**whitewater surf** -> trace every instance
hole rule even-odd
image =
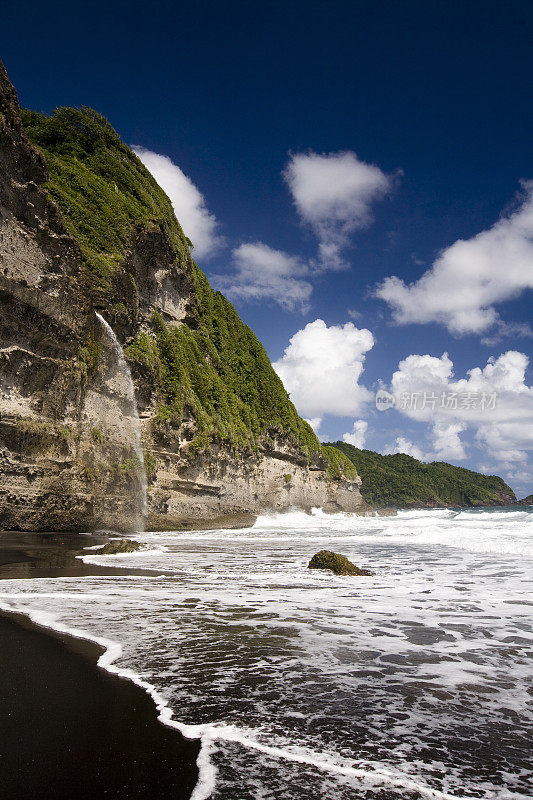
[[[533,557],[533,510],[415,510],[384,518],[297,512],[260,517],[251,529],[137,535],[148,549],[130,555],[100,556],[96,550],[86,551],[84,562],[126,567],[124,575],[3,581],[0,585],[1,607],[26,613],[40,624],[95,640],[107,648],[100,665],[137,682],[153,695],[163,722],[201,740],[200,780],[192,797],[234,799],[365,798],[369,800],[479,798],[490,800],[524,800],[531,796],[531,762],[533,602],[531,587]],[[319,549],[333,549],[374,572],[372,577],[342,577],[306,569],[310,556]],[[153,575],[133,573],[136,568],[154,571]]]

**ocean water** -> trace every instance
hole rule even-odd
[[[531,749],[533,737],[533,509],[401,511],[396,518],[295,513],[260,517],[252,529],[138,535],[149,549],[131,555],[99,556],[96,550],[87,551],[86,562],[154,570],[154,574],[3,581],[0,585],[0,606],[29,613],[37,622],[102,642],[108,647],[100,665],[134,679],[153,694],[164,722],[202,740],[199,781],[193,800],[315,800],[399,800],[465,798],[524,800],[533,796]],[[323,548],[336,550],[375,573],[372,577],[342,577],[306,569],[311,555]]]

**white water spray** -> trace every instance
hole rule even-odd
[[[126,390],[125,400],[127,407],[126,412],[133,422],[133,446],[138,465],[138,476],[141,492],[141,511],[139,528],[143,527],[143,523],[147,510],[147,482],[141,434],[141,425],[138,413],[133,381],[129,367],[125,359],[123,350],[112,328],[100,314],[95,312],[97,318],[101,324],[112,346],[118,371],[125,380]]]

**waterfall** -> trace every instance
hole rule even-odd
[[[147,510],[147,481],[141,435],[141,426],[135,396],[134,385],[129,367],[125,359],[123,350],[112,328],[100,314],[95,312],[97,318],[101,324],[112,348],[117,370],[124,384],[123,398],[126,414],[132,420],[132,445],[138,465],[138,471],[137,475],[141,491],[140,516],[138,528],[142,529]]]

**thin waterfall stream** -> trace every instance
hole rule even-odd
[[[129,367],[126,361],[122,347],[109,323],[99,313],[95,312],[96,317],[101,324],[112,347],[117,369],[124,380],[125,386],[125,395],[123,399],[126,407],[125,412],[132,422],[132,445],[138,465],[137,476],[141,494],[140,503],[140,512],[137,526],[139,530],[144,529],[144,521],[147,511],[147,481],[141,433],[141,424],[138,412],[133,381]]]

